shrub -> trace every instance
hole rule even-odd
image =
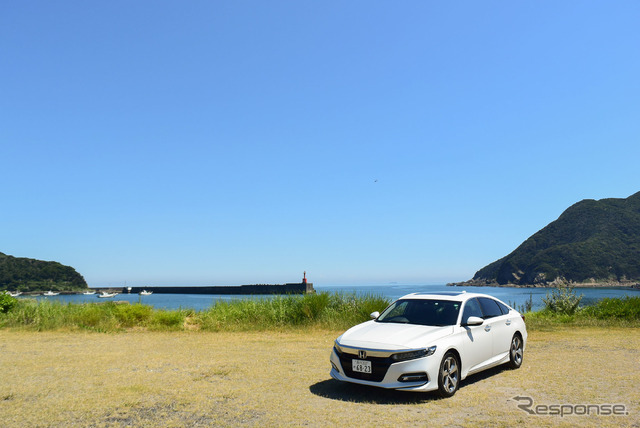
[[[552,290],[551,294],[547,293],[546,297],[542,298],[546,310],[556,313],[568,315],[573,315],[577,310],[582,299],[583,295],[578,296],[575,291],[573,286],[564,285]]]
[[[0,313],[6,313],[13,308],[16,304],[17,303],[17,299],[11,296],[7,293],[4,293],[0,292]]]

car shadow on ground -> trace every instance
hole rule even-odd
[[[309,387],[310,392],[315,395],[335,400],[362,403],[387,404],[415,404],[428,402],[441,399],[437,392],[438,391],[426,393],[418,392],[400,391],[342,382],[333,379],[329,379],[314,384]],[[495,375],[497,375],[507,369],[503,366],[499,366],[467,377],[464,381],[461,382],[458,394],[466,387]]]

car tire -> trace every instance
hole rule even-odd
[[[446,398],[453,396],[458,389],[460,381],[460,364],[456,355],[452,352],[447,352],[444,356],[440,365],[438,376],[438,391],[440,396]]]
[[[509,351],[509,355],[510,357],[508,365],[511,369],[518,369],[522,365],[523,359],[523,341],[521,336],[516,333],[513,337],[511,343]]]

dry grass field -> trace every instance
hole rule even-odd
[[[438,426],[640,426],[640,331],[636,329],[581,328],[531,332],[523,366],[518,370],[494,369],[467,379],[455,396],[449,399],[438,399],[435,395],[388,391],[339,383],[330,379],[328,358],[333,340],[340,332],[315,330],[265,333],[131,332],[114,334],[51,332],[44,333],[0,331],[0,426],[9,427],[239,426],[424,426],[428,424]],[[574,404],[622,404],[628,414],[621,416],[533,416],[519,408],[514,396],[529,396],[537,405]]]

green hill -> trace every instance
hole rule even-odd
[[[582,200],[569,208],[556,220],[529,238],[510,254],[479,270],[471,280],[463,284],[472,285],[530,285],[547,286],[555,280],[563,280],[576,283],[623,283],[640,281],[640,192],[625,199]]]
[[[17,258],[6,254],[0,253],[0,291],[4,290],[28,292],[29,291],[72,291],[86,290],[88,286],[84,278],[71,267],[63,265],[57,262],[42,261],[28,258]]]

